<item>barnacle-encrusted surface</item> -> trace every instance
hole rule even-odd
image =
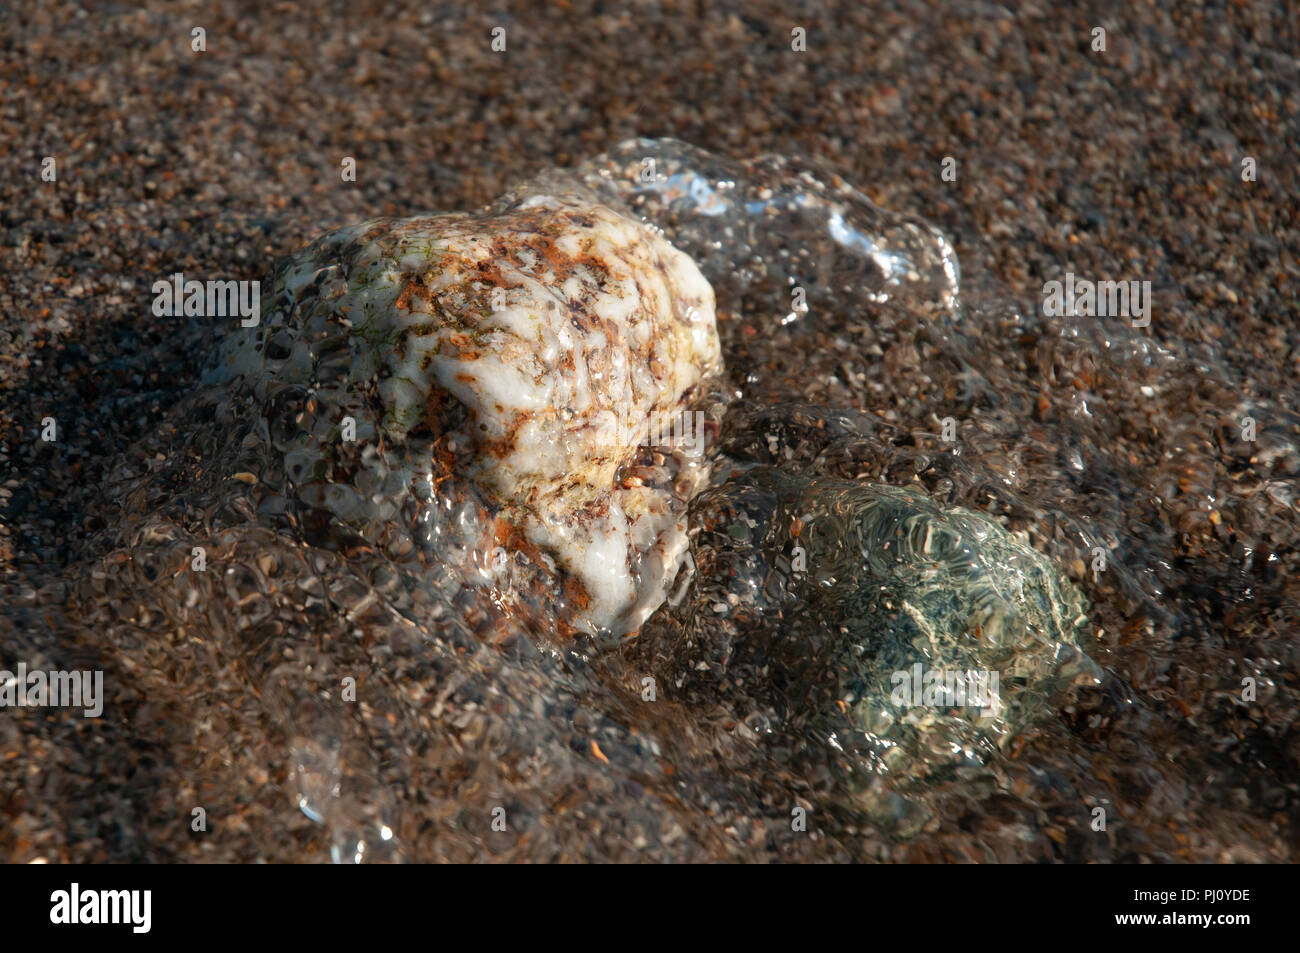
[[[712,290],[691,260],[639,222],[562,183],[553,193],[523,189],[482,214],[371,220],[327,235],[282,266],[274,280],[262,325],[237,335],[223,351],[212,380],[241,377],[276,418],[276,397],[288,388],[306,388],[310,398],[292,420],[271,419],[282,435],[286,472],[303,498],[373,537],[381,536],[409,490],[426,497],[448,480],[472,480],[487,508],[524,534],[522,544],[540,547],[582,583],[574,598],[585,626],[628,632],[652,612],[686,545],[680,507],[693,482],[661,467],[630,473],[650,432],[666,431],[720,362]],[[500,527],[464,541],[471,548],[503,540]]]

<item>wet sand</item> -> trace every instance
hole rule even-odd
[[[130,502],[106,502],[104,484],[164,465],[172,408],[192,390],[218,329],[153,316],[151,284],[176,272],[201,278],[265,279],[274,261],[327,230],[370,217],[476,207],[542,167],[573,164],[632,136],[671,136],[738,159],[770,151],[816,158],[887,208],[924,217],[954,239],[968,291],[1035,312],[1044,282],[1065,273],[1153,281],[1152,337],[1187,356],[1180,389],[1151,398],[1138,379],[1091,380],[1086,358],[1068,367],[1031,339],[1018,350],[990,342],[989,379],[1039,396],[1023,427],[1068,414],[1084,391],[1127,411],[1095,479],[1125,486],[1127,525],[1151,530],[1133,574],[1145,587],[1142,599],[1072,566],[1105,632],[1090,653],[1114,678],[1028,735],[1001,767],[996,791],[954,789],[939,797],[935,824],[904,840],[834,812],[813,837],[789,838],[790,797],[817,802],[818,778],[747,775],[743,757],[717,778],[619,775],[619,744],[636,747],[636,729],[576,699],[544,743],[499,736],[468,707],[455,737],[481,757],[424,756],[420,724],[402,725],[362,759],[399,805],[405,859],[1248,861],[1294,859],[1300,818],[1300,526],[1297,522],[1300,196],[1300,20],[1283,4],[1221,10],[1197,3],[1070,10],[982,3],[818,6],[807,14],[765,4],[562,4],[543,12],[465,13],[446,3],[396,14],[345,3],[308,10],[232,4],[199,21],[167,4],[21,9],[0,17],[0,573],[0,663],[104,668],[118,688],[102,720],[54,710],[0,712],[0,856],[11,861],[325,860],[328,836],[292,806],[286,734],[312,711],[242,711],[223,659],[151,619],[130,593],[88,627],[71,595],[85,567],[116,552],[111,529]],[[882,327],[878,348],[860,355],[866,376],[889,386],[840,398],[921,429],[927,390],[924,335]],[[461,771],[506,794],[532,827],[502,841],[476,828]],[[385,674],[386,684],[424,686],[432,713],[455,654]],[[1279,408],[1256,447],[1233,437],[1238,405],[1265,396]],[[321,621],[325,668],[374,665]],[[780,363],[761,328],[726,355],[733,365]],[[344,747],[384,734],[382,704],[343,726]],[[984,473],[991,481],[1018,465],[987,450]],[[1121,819],[1099,834],[1087,822],[1099,803]],[[546,750],[587,753],[602,738],[580,773]],[[1236,703],[1243,676],[1260,680],[1258,704]],[[189,830],[196,803],[214,819],[207,835]],[[792,27],[807,28],[807,52],[790,50]],[[739,745],[733,726],[699,744]],[[44,156],[56,157],[57,183],[40,180]],[[356,182],[340,181],[343,157],[356,157]],[[58,441],[39,440],[44,417],[57,420]],[[506,26],[506,52],[491,50],[493,26]],[[528,691],[516,683],[508,703],[526,712]],[[1242,158],[1257,160],[1258,181],[1242,182]],[[194,26],[206,29],[206,53],[190,50]],[[1106,52],[1090,49],[1095,26],[1107,29]],[[1028,493],[1041,465],[1019,462]],[[947,156],[958,160],[955,183],[940,176]],[[1174,620],[1153,618],[1152,592]]]

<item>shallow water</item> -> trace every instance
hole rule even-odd
[[[635,140],[566,173],[542,173],[547,187],[574,179],[647,220],[696,261],[715,289],[726,372],[701,403],[716,424],[711,484],[690,505],[691,558],[659,609],[633,639],[590,638],[565,626],[565,595],[521,553],[497,576],[467,544],[479,515],[452,494],[419,511],[409,483],[381,486],[388,502],[358,523],[295,493],[277,426],[293,427],[297,409],[213,382],[176,409],[156,441],[168,450],[155,471],[108,488],[121,507],[77,574],[71,606],[105,636],[138,698],[163,698],[170,717],[194,728],[196,797],[228,799],[255,768],[240,751],[239,738],[269,731],[285,754],[261,786],[280,806],[260,822],[290,828],[295,811],[323,833],[320,859],[819,858],[925,857],[926,839],[954,817],[1009,829],[995,856],[1112,857],[1112,841],[1089,836],[1097,804],[1119,816],[1172,810],[1191,782],[1239,770],[1192,746],[1165,765],[1179,731],[1152,713],[1185,697],[1238,733],[1251,718],[1240,678],[1253,673],[1266,700],[1275,671],[1294,657],[1295,606],[1282,600],[1268,541],[1293,535],[1299,421],[1217,356],[1116,319],[1022,314],[988,281],[966,288],[953,247],[935,227],[878,209],[851,186],[791,158],[730,161],[669,140]],[[915,664],[999,672],[1006,712],[993,718],[943,705],[889,706],[890,676]],[[1189,587],[1183,567],[1191,551],[1220,546],[1219,576]],[[1230,627],[1266,648],[1248,669],[1222,647]],[[1115,654],[1131,644],[1146,654],[1139,688],[1114,672]],[[1226,489],[1245,466],[1278,474],[1243,495]],[[432,545],[404,548],[385,527],[413,534],[418,520]],[[212,682],[177,693],[179,673],[200,665]],[[1094,793],[1089,777],[1131,794],[1131,805]],[[1254,444],[1239,438],[1243,416],[1263,422]],[[189,571],[194,546],[204,546],[210,572]]]

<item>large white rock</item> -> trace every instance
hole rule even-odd
[[[377,395],[381,412],[359,425],[358,436],[391,448],[417,435],[439,437],[430,470],[434,479],[468,477],[530,543],[549,554],[581,583],[579,627],[631,632],[654,610],[686,547],[681,505],[691,480],[639,478],[628,472],[650,431],[668,430],[668,421],[679,420],[704,379],[721,368],[712,289],[692,261],[650,228],[574,189],[505,200],[483,214],[372,220],[325,236],[281,268],[269,293],[264,326],[235,337],[223,356],[222,376],[240,375],[257,384],[269,375],[311,384],[342,413],[360,392]],[[340,380],[321,381],[323,365],[335,366],[344,340],[349,356]]]

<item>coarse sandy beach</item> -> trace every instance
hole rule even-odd
[[[317,861],[356,859],[426,861],[1294,862],[1300,835],[1300,17],[1293,3],[823,3],[500,3],[172,4],[13,4],[0,18],[0,667],[102,670],[108,694],[100,718],[61,708],[0,710],[0,860],[15,862]],[[267,282],[275,263],[325,232],[369,218],[478,208],[538,171],[574,165],[634,137],[675,138],[737,161],[768,154],[808,158],[887,209],[937,226],[960,259],[964,316],[943,324],[908,302],[858,302],[786,329],[770,314],[719,305],[718,326],[730,380],[748,390],[721,426],[731,456],[837,478],[920,486],[940,503],[986,511],[1054,561],[1091,603],[1086,650],[1105,678],[1056,701],[979,772],[930,778],[895,823],[856,799],[822,725],[802,718],[834,693],[775,676],[742,623],[724,635],[668,610],[611,653],[563,652],[525,633],[502,644],[424,633],[371,618],[378,575],[352,593],[348,551],[268,524],[257,485],[223,497],[213,490],[223,419],[186,417],[208,355],[232,325],[154,314],[152,285],[170,276]],[[1043,315],[1044,283],[1067,275],[1151,282],[1150,325],[1116,334]],[[172,581],[192,538],[212,538],[213,583],[187,603]],[[861,414],[861,439],[831,446],[826,421]],[[931,437],[950,415],[965,440],[954,457]],[[636,706],[643,672],[664,686],[662,704]],[[342,791],[324,823],[312,817],[321,788]],[[345,706],[333,690],[351,672],[360,701]],[[1112,560],[1099,573],[1077,527]],[[812,818],[807,831],[791,832],[792,806]],[[142,518],[165,511],[171,537]],[[506,831],[490,826],[496,806],[512,818]]]

